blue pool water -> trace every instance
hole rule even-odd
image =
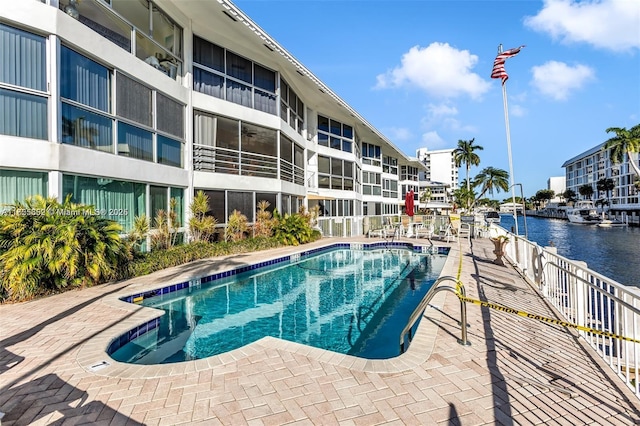
[[[117,349],[111,356],[118,361],[142,364],[170,363],[204,358],[233,350],[268,335],[320,348],[370,359],[384,359],[399,355],[399,335],[410,315],[440,274],[447,256],[423,254],[407,249],[350,250],[339,249],[287,264],[269,267],[223,279],[195,288],[189,288],[143,300],[143,305],[166,311],[157,327]]]

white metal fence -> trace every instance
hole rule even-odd
[[[640,397],[639,367],[640,363],[640,344],[629,340],[640,340],[640,289],[623,285],[588,268],[586,263],[568,259],[559,255],[554,247],[542,247],[520,236],[516,236],[497,226],[493,226],[492,235],[506,235],[511,239],[507,247],[507,257],[526,278],[536,285],[542,294],[564,318],[566,322],[593,329],[593,332],[578,330],[580,335],[606,362],[635,394]]]

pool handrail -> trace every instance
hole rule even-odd
[[[463,299],[466,295],[464,284],[458,278],[451,276],[443,276],[438,278],[426,295],[410,316],[406,326],[403,329],[400,335],[400,353],[405,353],[404,342],[405,335],[409,334],[409,342],[412,340],[411,331],[415,323],[425,311],[429,303],[438,292],[443,291],[451,291],[457,296],[461,296],[460,302],[461,316],[460,322],[461,330],[461,338],[457,340],[461,345],[468,346],[470,345],[467,339],[467,326],[466,305]],[[443,281],[452,281],[456,283],[456,287],[446,286],[437,286]]]

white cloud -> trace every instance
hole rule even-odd
[[[509,110],[511,115],[517,117],[522,117],[526,115],[526,109],[519,105],[515,104],[511,105],[509,105]]]
[[[405,128],[392,127],[385,129],[385,134],[389,136],[392,141],[404,141],[409,140],[414,137],[409,129]]]
[[[454,98],[463,95],[467,95],[474,99],[480,98],[489,88],[490,84],[472,71],[478,61],[478,57],[467,50],[459,50],[446,43],[439,43],[435,42],[424,48],[419,46],[415,46],[402,56],[401,65],[386,73],[378,75],[376,88],[383,88],[398,87],[406,85],[419,87],[430,95],[443,98]]]
[[[422,141],[423,145],[430,149],[444,148],[447,144],[445,140],[440,137],[436,131],[430,131],[423,134],[422,137]]]
[[[426,106],[427,114],[422,120],[422,124],[424,128],[432,128],[436,127],[443,128],[459,132],[474,132],[477,130],[473,127],[464,125],[454,116],[458,116],[458,110],[455,106],[448,103],[444,103],[440,104],[429,104]]]
[[[564,0],[545,0],[543,8],[534,16],[525,17],[524,25],[538,32],[547,33],[553,38],[568,43],[587,43],[596,47],[616,51],[622,51],[634,49],[640,49],[640,1],[634,0],[588,0],[584,1]]]
[[[595,78],[595,73],[590,67],[580,64],[573,66],[567,65],[566,63],[555,61],[549,61],[542,65],[532,67],[533,78],[532,85],[538,89],[542,94],[556,100],[566,100],[570,93],[581,88],[587,83]]]

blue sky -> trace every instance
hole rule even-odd
[[[490,76],[499,43],[506,49],[527,45],[518,55],[506,61],[509,114],[515,182],[522,183],[526,197],[546,187],[548,177],[565,175],[562,162],[610,138],[607,127],[629,127],[640,123],[640,0],[571,1],[567,0],[528,1],[407,1],[303,0],[289,1],[267,0],[236,0],[236,5],[366,119],[406,153],[413,156],[419,147],[433,149],[455,148],[458,140],[472,139],[485,150],[479,151],[481,165],[470,170],[472,178],[481,168],[490,166],[509,170],[501,83]],[[506,198],[508,194],[500,193],[495,198]]]

